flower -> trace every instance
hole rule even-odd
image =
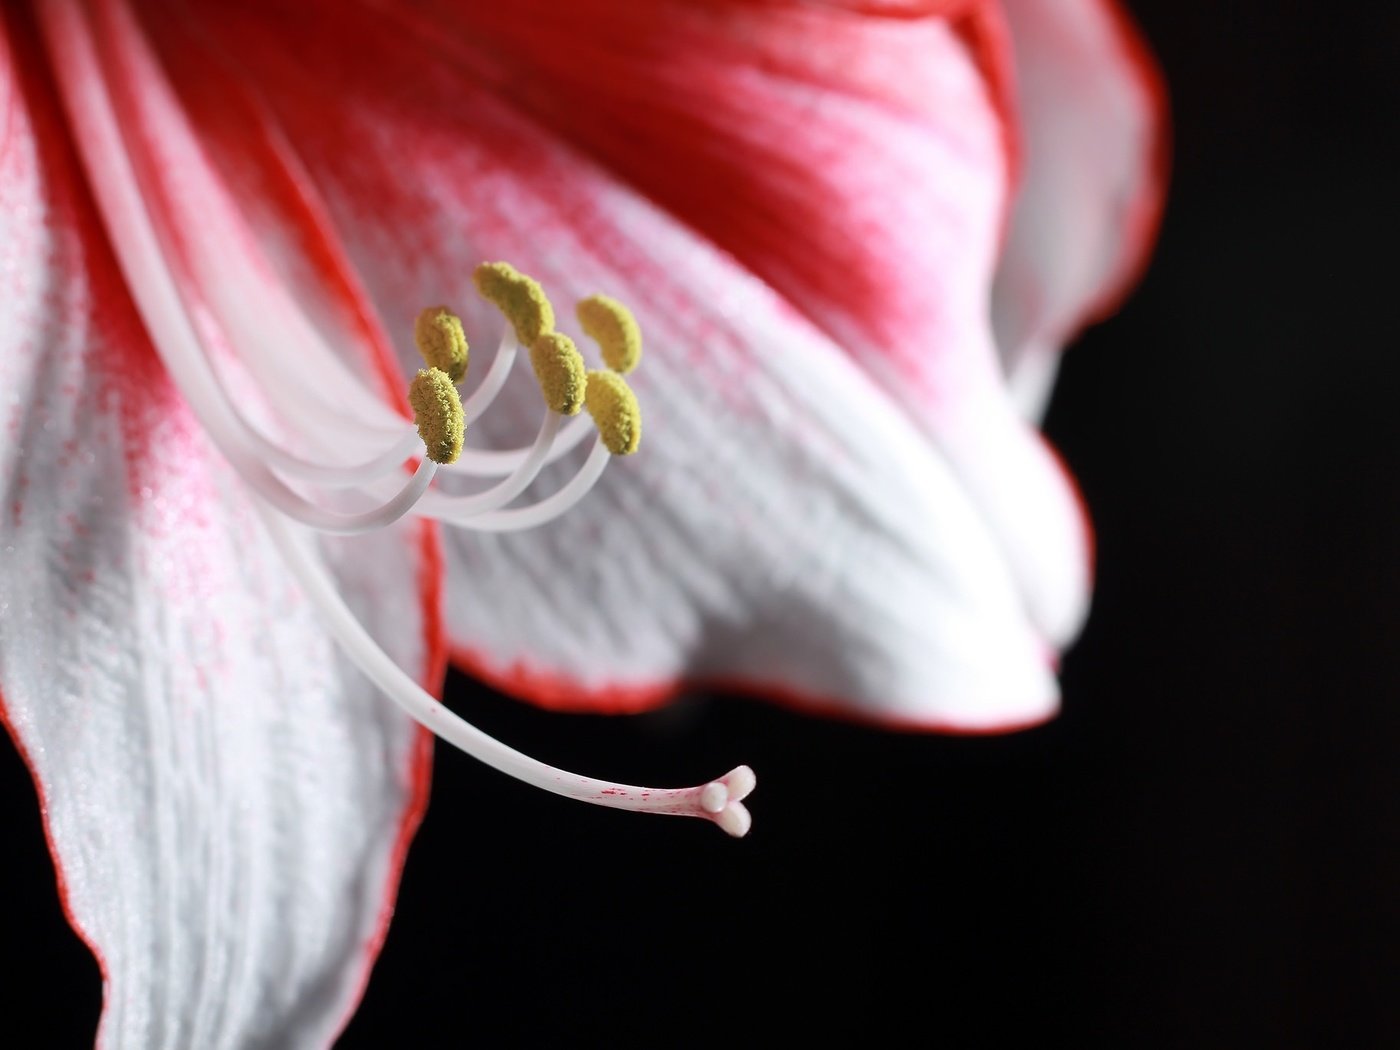
[[[384,933],[401,861],[425,803],[430,738],[384,698],[388,692],[430,721],[446,715],[409,680],[436,689],[447,659],[545,706],[632,711],[661,702],[685,681],[715,682],[894,726],[988,732],[1036,722],[1055,710],[1054,656],[1077,632],[1089,597],[1089,541],[1071,484],[1025,419],[1043,406],[1059,345],[1118,298],[1146,257],[1160,194],[1159,91],[1135,37],[1105,0],[725,0],[303,3],[163,4],[155,0],[40,0],[4,10],[0,158],[1,389],[0,682],[6,724],[36,775],[67,913],[104,966],[107,1045],[325,1045],[354,1007]],[[633,386],[651,421],[640,449],[555,526],[516,532],[443,530],[402,510],[434,506],[433,465],[358,524],[372,532],[310,545],[292,518],[341,527],[349,510],[276,480],[345,481],[344,465],[402,459],[407,380],[422,365],[410,334],[449,351],[457,313],[469,338],[514,330],[469,285],[480,260],[510,259],[562,302],[585,302],[581,330],[625,343],[636,333],[606,307],[614,295],[635,309],[647,350]],[[463,417],[477,466],[506,473],[529,455],[479,451],[527,445],[542,411],[529,384],[509,384],[479,421],[471,397],[506,374],[492,368],[454,417],[450,351],[414,387],[428,442],[450,460]],[[586,394],[618,452],[636,443],[629,391],[605,373]],[[741,772],[687,794],[691,806],[740,820]],[[541,471],[541,488],[572,494],[579,462],[566,456]],[[557,407],[578,407],[579,379],[567,364]],[[456,727],[447,732],[509,765],[518,761]],[[521,523],[513,509],[471,519],[478,528]],[[547,413],[539,449],[570,425]]]

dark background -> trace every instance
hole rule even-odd
[[[1065,713],[1045,728],[987,739],[900,736],[821,722],[745,701],[699,697],[655,716],[612,721],[535,713],[454,677],[450,696],[491,732],[559,764],[640,782],[694,783],[742,759],[760,771],[754,834],[739,844],[695,821],[653,821],[559,803],[443,750],[436,766],[433,804],[406,866],[398,914],[363,1005],[340,1046],[743,1045],[824,1031],[842,1041],[995,1045],[1068,1041],[1092,1047],[1400,1046],[1400,389],[1395,332],[1400,15],[1391,5],[1133,2],[1165,67],[1175,110],[1175,175],[1159,252],[1138,295],[1069,353],[1046,429],[1079,477],[1099,530],[1099,581],[1088,631],[1064,663]],[[42,1032],[41,1046],[88,1044],[100,1006],[97,970],[61,919],[28,776],[10,748],[0,748],[0,1000],[12,1031]]]

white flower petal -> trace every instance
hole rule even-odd
[[[0,65],[8,119],[0,168],[0,380],[5,418],[0,434],[0,682],[6,719],[38,782],[67,909],[105,972],[104,1047],[325,1046],[353,1007],[384,932],[403,852],[424,803],[428,754],[423,736],[346,665],[281,566],[236,482],[159,366],[126,292],[79,174],[32,32],[23,18],[7,21]],[[423,553],[413,531],[327,548],[349,597],[389,651],[417,674],[430,670],[420,575]],[[66,19],[73,10],[55,5],[46,13]]]

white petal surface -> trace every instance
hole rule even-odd
[[[1027,418],[1040,419],[1048,400],[1062,347],[1086,324],[1111,309],[1138,275],[1154,238],[1166,185],[1165,96],[1151,57],[1115,0],[1003,0],[1013,40],[1022,146],[1023,174],[994,291],[994,319],[998,344],[1017,403]]]
[[[387,921],[401,855],[424,802],[427,754],[422,735],[346,666],[272,551],[237,481],[215,453],[158,364],[119,277],[38,63],[42,52],[27,17],[7,10],[0,72],[6,122],[0,160],[0,580],[0,681],[7,723],[36,776],[67,909],[102,963],[106,985],[101,1043],[113,1049],[327,1046],[358,998]],[[425,675],[430,663],[419,583],[422,555],[416,531],[327,549],[352,602],[403,666]]]

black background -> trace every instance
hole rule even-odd
[[[1400,1046],[1400,425],[1396,414],[1397,138],[1400,134],[1400,14],[1390,5],[1138,2],[1132,5],[1165,66],[1175,109],[1175,175],[1159,252],[1138,295],[1069,353],[1046,428],[1080,479],[1099,531],[1099,580],[1089,629],[1064,664],[1065,713],[1047,727],[996,739],[901,736],[810,720],[748,701],[700,697],[638,720],[570,718],[535,712],[453,678],[450,697],[488,730],[559,764],[642,782],[693,783],[742,759],[760,771],[753,835],[737,844],[700,822],[647,820],[565,804],[518,786],[453,753],[439,752],[432,805],[407,864],[397,916],[364,1003],[340,1047],[507,1045],[675,1046],[765,1043],[824,1031],[843,1042],[996,1045],[1069,1041],[1088,1046]],[[97,971],[60,916],[31,786],[13,751],[1,748],[0,997],[10,1031],[42,1033],[15,1045],[81,1046],[90,1042],[100,1004]]]

